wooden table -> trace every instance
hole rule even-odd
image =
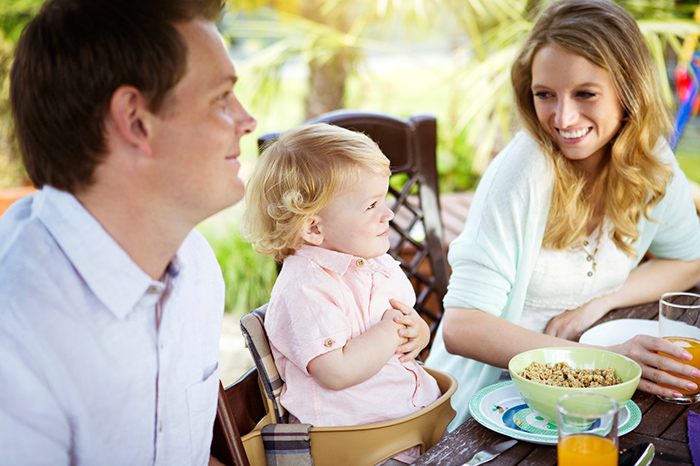
[[[690,410],[700,413],[700,403],[687,406],[677,405],[661,401],[655,396],[637,391],[632,399],[639,407],[642,413],[642,420],[638,427],[620,438],[620,448],[623,450],[636,444],[650,442],[654,444],[656,452],[652,465],[692,465],[687,436],[687,417]],[[477,452],[509,438],[487,429],[472,418],[470,418],[420,457],[413,465],[460,466]],[[516,445],[487,464],[491,466],[531,465],[546,466],[557,465],[556,446],[548,446],[519,441]],[[611,320],[625,318],[648,319],[658,319],[658,302],[611,311],[595,325]]]

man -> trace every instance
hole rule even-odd
[[[221,0],[48,0],[22,33],[11,75],[11,98],[17,134],[27,172],[39,192],[14,204],[0,219],[0,464],[72,464],[76,465],[207,464],[218,391],[218,345],[225,287],[212,249],[193,227],[209,216],[241,200],[245,190],[239,172],[240,138],[254,129],[255,122],[232,93],[237,75],[214,23],[222,12]]]

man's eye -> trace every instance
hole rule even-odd
[[[218,96],[216,100],[220,102],[224,102],[227,100],[231,93],[230,91],[226,91]]]

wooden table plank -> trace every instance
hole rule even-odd
[[[653,405],[658,401],[658,397],[654,395],[643,392],[637,392],[635,396],[635,402],[639,407],[643,415],[650,410]]]
[[[661,465],[682,465],[693,466],[690,452],[685,443],[656,438],[640,434],[635,431],[620,437],[620,446],[622,450],[629,448],[640,443],[653,443],[656,451],[654,459],[652,463],[654,466]]]
[[[507,463],[510,464],[516,464],[524,466],[553,466],[557,465],[557,451],[555,446],[540,446],[539,448],[533,449],[529,455],[522,461],[518,463]]]
[[[662,436],[665,439],[683,442],[688,442],[687,429],[688,412],[693,411],[700,414],[700,405],[695,404],[688,407],[676,420]]]
[[[642,416],[642,421],[635,431],[641,434],[649,435],[655,437],[661,437],[664,433],[682,413],[686,406],[678,405],[664,402],[660,400],[656,403]]]

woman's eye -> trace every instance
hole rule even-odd
[[[596,94],[591,92],[585,91],[579,91],[577,95],[581,98],[585,100],[593,98]]]
[[[537,99],[543,100],[549,97],[550,97],[550,93],[545,91],[537,91],[539,92],[535,92],[534,95]]]

